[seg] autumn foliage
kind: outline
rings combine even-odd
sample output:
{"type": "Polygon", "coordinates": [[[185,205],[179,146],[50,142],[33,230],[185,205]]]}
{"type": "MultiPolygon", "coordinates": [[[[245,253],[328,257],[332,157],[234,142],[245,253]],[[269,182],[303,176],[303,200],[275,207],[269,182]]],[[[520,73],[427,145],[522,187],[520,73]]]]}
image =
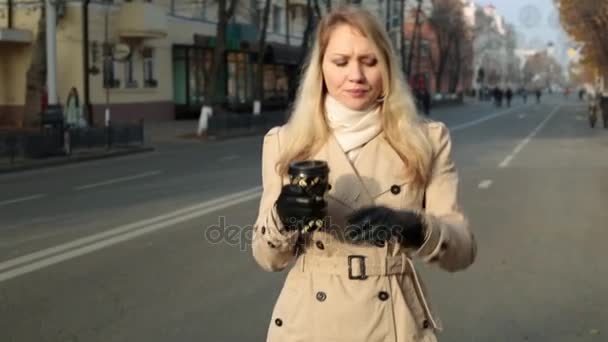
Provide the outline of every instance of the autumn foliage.
{"type": "Polygon", "coordinates": [[[608,32],[605,27],[608,27],[608,0],[555,0],[557,6],[559,10],[561,22],[566,32],[575,40],[583,45],[582,52],[583,59],[582,63],[586,70],[593,69],[597,70],[604,75],[608,75],[608,32]]]}

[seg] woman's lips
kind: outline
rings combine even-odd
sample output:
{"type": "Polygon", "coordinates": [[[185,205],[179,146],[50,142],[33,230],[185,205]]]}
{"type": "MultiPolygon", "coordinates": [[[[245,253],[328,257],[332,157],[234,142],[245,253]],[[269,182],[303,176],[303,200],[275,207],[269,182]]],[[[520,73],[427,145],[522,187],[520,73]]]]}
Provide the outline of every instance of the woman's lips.
{"type": "Polygon", "coordinates": [[[348,90],[347,93],[352,97],[356,98],[360,98],[364,97],[367,93],[369,91],[362,89],[355,89],[351,90],[348,90]]]}

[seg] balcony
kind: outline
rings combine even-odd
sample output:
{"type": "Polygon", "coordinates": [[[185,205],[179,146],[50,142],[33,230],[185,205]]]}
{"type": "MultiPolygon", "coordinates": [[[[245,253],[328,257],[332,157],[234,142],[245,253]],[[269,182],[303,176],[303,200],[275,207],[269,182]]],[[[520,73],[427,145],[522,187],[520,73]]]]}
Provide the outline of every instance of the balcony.
{"type": "Polygon", "coordinates": [[[27,44],[32,43],[33,39],[33,35],[31,31],[22,29],[12,29],[0,28],[0,43],[27,44]]]}
{"type": "Polygon", "coordinates": [[[120,7],[118,22],[118,32],[121,38],[134,38],[147,39],[162,38],[167,36],[168,28],[167,17],[164,9],[160,6],[147,2],[130,1],[125,3],[120,7]]]}

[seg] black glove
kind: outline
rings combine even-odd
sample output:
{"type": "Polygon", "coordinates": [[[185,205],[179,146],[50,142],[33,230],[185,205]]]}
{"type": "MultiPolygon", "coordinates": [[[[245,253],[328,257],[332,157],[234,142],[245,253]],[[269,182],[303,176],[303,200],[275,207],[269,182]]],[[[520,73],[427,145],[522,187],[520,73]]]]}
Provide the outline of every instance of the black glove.
{"type": "Polygon", "coordinates": [[[299,185],[284,185],[276,203],[277,213],[287,231],[316,229],[323,225],[319,221],[325,218],[327,211],[327,206],[326,201],[322,198],[316,198],[306,193],[299,185]]]}
{"type": "Polygon", "coordinates": [[[347,217],[348,223],[350,224],[345,235],[347,239],[354,243],[366,242],[376,245],[381,245],[393,238],[406,247],[414,247],[419,248],[424,243],[425,233],[425,226],[420,214],[407,210],[395,210],[382,206],[374,206],[360,209],[354,212],[347,217]]]}

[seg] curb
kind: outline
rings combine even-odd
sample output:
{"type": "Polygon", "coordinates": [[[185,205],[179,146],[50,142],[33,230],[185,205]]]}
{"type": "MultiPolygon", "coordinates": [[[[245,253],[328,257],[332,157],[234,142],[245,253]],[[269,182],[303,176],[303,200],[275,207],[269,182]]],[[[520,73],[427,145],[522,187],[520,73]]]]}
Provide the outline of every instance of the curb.
{"type": "Polygon", "coordinates": [[[104,153],[80,156],[60,157],[60,159],[52,160],[48,160],[34,161],[26,164],[9,166],[0,166],[0,174],[5,174],[29,170],[46,168],[51,167],[97,160],[106,159],[154,151],[155,147],[141,147],[139,148],[132,148],[104,153]]]}

